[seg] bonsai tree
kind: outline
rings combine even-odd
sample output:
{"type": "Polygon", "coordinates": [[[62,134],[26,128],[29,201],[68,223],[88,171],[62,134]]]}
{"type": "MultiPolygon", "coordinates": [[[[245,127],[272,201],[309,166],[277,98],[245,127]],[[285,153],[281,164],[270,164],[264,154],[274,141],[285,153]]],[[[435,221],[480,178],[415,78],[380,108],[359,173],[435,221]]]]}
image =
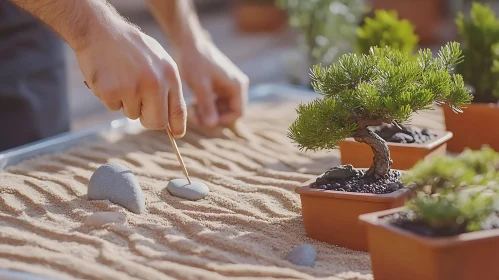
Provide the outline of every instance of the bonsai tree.
{"type": "Polygon", "coordinates": [[[438,190],[443,189],[452,189],[477,185],[487,185],[499,179],[499,154],[489,147],[485,147],[477,151],[467,149],[461,153],[456,157],[448,157],[446,156],[434,158],[428,161],[422,161],[415,165],[410,171],[405,173],[402,179],[406,184],[414,184],[424,189],[428,193],[434,193],[438,190]]]}
{"type": "Polygon", "coordinates": [[[485,103],[492,102],[497,102],[499,99],[499,67],[497,67],[499,58],[499,21],[488,5],[473,2],[472,6],[471,15],[468,19],[460,12],[457,17],[456,21],[462,42],[462,51],[467,60],[457,67],[457,71],[462,75],[465,82],[474,89],[474,102],[481,102],[485,103]]]}
{"type": "MultiPolygon", "coordinates": [[[[496,187],[477,187],[455,190],[452,192],[438,193],[431,195],[421,193],[406,205],[408,210],[403,217],[402,221],[405,223],[409,222],[421,224],[430,229],[430,235],[435,236],[443,236],[454,235],[466,232],[475,231],[485,229],[486,226],[485,221],[497,212],[498,208],[494,207],[497,202],[499,197],[496,187]]],[[[427,230],[422,232],[428,232],[427,230]]]]}
{"type": "Polygon", "coordinates": [[[418,36],[414,33],[414,27],[410,21],[406,19],[400,20],[396,11],[379,10],[375,10],[375,14],[374,18],[366,17],[364,25],[358,28],[357,33],[358,38],[356,46],[358,52],[368,54],[371,46],[375,46],[382,47],[389,46],[402,52],[413,53],[419,40],[418,36]]]}
{"type": "Polygon", "coordinates": [[[498,202],[499,154],[490,148],[485,148],[477,151],[467,150],[456,157],[438,157],[425,162],[421,162],[403,176],[403,182],[408,183],[413,183],[424,190],[419,192],[416,198],[407,203],[407,210],[396,224],[416,223],[429,228],[432,235],[452,235],[472,231],[484,229],[486,220],[496,213],[497,209],[494,204],[498,202]]]}
{"type": "Polygon", "coordinates": [[[356,28],[362,19],[362,15],[367,11],[367,6],[364,4],[365,0],[314,0],[307,1],[285,0],[277,0],[277,4],[288,12],[289,25],[299,32],[302,50],[307,53],[310,65],[315,65],[320,63],[329,64],[336,60],[339,56],[351,51],[356,38],[356,28]]]}
{"type": "Polygon", "coordinates": [[[457,112],[463,112],[458,108],[470,102],[472,96],[465,86],[461,74],[451,74],[455,65],[463,60],[459,44],[454,42],[441,47],[437,58],[433,58],[430,49],[421,50],[414,60],[409,54],[387,47],[371,47],[369,54],[347,54],[340,57],[339,61],[327,67],[315,66],[311,73],[313,89],[323,97],[314,100],[307,104],[300,104],[297,109],[298,117],[289,129],[289,137],[303,150],[333,149],[337,147],[339,141],[352,136],[356,141],[369,144],[374,154],[373,164],[364,175],[380,178],[388,174],[392,163],[387,143],[368,127],[389,123],[406,122],[414,112],[430,108],[435,103],[446,103],[457,112]]]}

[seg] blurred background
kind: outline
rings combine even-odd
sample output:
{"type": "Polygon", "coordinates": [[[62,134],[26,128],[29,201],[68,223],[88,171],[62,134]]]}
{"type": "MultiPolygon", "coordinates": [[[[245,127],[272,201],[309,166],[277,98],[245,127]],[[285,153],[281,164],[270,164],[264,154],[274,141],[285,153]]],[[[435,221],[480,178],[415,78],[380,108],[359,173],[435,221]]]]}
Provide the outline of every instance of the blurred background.
{"type": "MultiPolygon", "coordinates": [[[[295,84],[306,87],[309,66],[316,62],[315,57],[301,47],[304,35],[296,31],[305,26],[310,31],[318,30],[319,36],[314,36],[314,43],[318,43],[316,51],[324,63],[350,50],[351,46],[347,44],[353,28],[375,9],[396,10],[400,18],[405,18],[411,21],[419,38],[419,45],[423,47],[437,48],[446,41],[458,39],[454,20],[458,10],[468,14],[472,1],[458,0],[350,0],[324,1],[329,5],[317,11],[309,10],[308,4],[319,0],[194,0],[202,24],[210,33],[215,44],[237,65],[249,76],[251,84],[274,83],[295,84]],[[314,26],[303,24],[313,22],[314,26]],[[292,13],[294,17],[287,17],[292,13]]],[[[79,69],[74,53],[67,46],[69,84],[72,119],[72,130],[79,130],[124,116],[119,112],[109,112],[83,83],[84,79],[79,69]]],[[[168,50],[168,43],[149,11],[144,0],[108,0],[121,14],[142,28],[143,31],[157,40],[168,50]]],[[[477,1],[490,3],[496,14],[499,10],[499,1],[477,1]]],[[[191,91],[184,86],[184,93],[188,97],[191,91]]]]}

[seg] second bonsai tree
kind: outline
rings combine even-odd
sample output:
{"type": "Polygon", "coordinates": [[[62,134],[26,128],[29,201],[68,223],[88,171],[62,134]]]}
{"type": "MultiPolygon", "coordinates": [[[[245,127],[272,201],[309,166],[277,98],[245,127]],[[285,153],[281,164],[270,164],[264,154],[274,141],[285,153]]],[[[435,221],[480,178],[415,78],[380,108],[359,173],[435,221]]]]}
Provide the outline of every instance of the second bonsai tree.
{"type": "MultiPolygon", "coordinates": [[[[388,47],[372,47],[367,55],[348,54],[341,57],[338,62],[327,67],[315,66],[311,72],[313,89],[324,97],[305,104],[300,104],[297,109],[298,117],[289,129],[289,137],[303,150],[333,149],[337,147],[339,141],[351,137],[370,146],[374,154],[373,165],[362,175],[375,181],[388,178],[392,162],[386,142],[368,127],[389,123],[396,124],[406,122],[414,112],[432,108],[433,104],[447,104],[457,112],[461,112],[460,107],[471,102],[473,96],[465,86],[461,75],[452,73],[456,64],[460,63],[463,59],[459,43],[453,42],[441,47],[437,58],[433,58],[432,53],[429,49],[421,50],[415,59],[408,54],[388,47]]],[[[336,179],[347,179],[346,176],[358,177],[359,173],[351,172],[349,174],[332,172],[326,174],[329,181],[336,179]]],[[[317,183],[324,184],[324,178],[319,178],[317,183]]],[[[380,189],[380,193],[385,193],[390,191],[380,189]]],[[[342,190],[339,186],[336,190],[342,190]]]]}

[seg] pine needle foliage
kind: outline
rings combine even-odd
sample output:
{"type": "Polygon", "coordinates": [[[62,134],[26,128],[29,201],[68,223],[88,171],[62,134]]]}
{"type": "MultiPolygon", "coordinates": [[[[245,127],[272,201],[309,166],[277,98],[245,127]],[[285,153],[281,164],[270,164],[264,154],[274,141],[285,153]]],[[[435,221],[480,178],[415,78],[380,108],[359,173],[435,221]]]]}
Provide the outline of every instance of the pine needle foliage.
{"type": "Polygon", "coordinates": [[[474,188],[457,190],[449,193],[428,195],[421,193],[413,200],[408,203],[407,207],[413,214],[412,219],[418,221],[422,221],[433,229],[440,231],[445,230],[449,235],[480,230],[484,229],[484,224],[487,219],[497,211],[495,205],[499,200],[497,188],[485,187],[476,187],[474,188]]]}
{"type": "Polygon", "coordinates": [[[499,20],[488,5],[473,2],[470,17],[465,17],[463,13],[459,13],[456,20],[457,25],[461,36],[463,53],[466,58],[465,62],[457,67],[457,71],[462,75],[466,83],[474,89],[474,102],[498,102],[499,96],[499,20]]]}
{"type": "Polygon", "coordinates": [[[288,137],[302,150],[309,150],[332,149],[337,147],[338,141],[354,136],[358,129],[394,121],[403,122],[407,121],[414,112],[425,109],[430,109],[433,103],[446,103],[457,111],[460,111],[459,107],[469,103],[472,97],[469,91],[464,85],[462,77],[458,74],[449,74],[453,71],[454,65],[463,61],[459,43],[453,42],[442,47],[436,58],[432,58],[432,53],[429,49],[421,50],[415,59],[408,54],[388,47],[372,47],[369,54],[347,54],[340,57],[338,62],[326,67],[316,65],[311,72],[313,89],[323,97],[306,104],[300,104],[297,108],[298,117],[289,129],[288,137]]]}
{"type": "Polygon", "coordinates": [[[419,41],[418,37],[414,31],[414,27],[410,21],[406,19],[399,19],[396,11],[379,10],[375,10],[375,16],[372,18],[369,17],[365,19],[364,25],[358,28],[357,33],[358,37],[356,46],[358,52],[368,54],[371,47],[374,46],[383,47],[388,46],[406,53],[413,53],[419,41]]]}
{"type": "Polygon", "coordinates": [[[402,181],[406,184],[415,184],[421,187],[432,186],[431,193],[435,192],[436,190],[445,188],[452,189],[477,185],[485,185],[497,181],[499,184],[499,154],[489,147],[485,147],[480,150],[471,150],[467,149],[456,157],[445,156],[437,157],[427,161],[422,161],[417,164],[409,171],[404,174],[402,181]]]}
{"type": "Polygon", "coordinates": [[[483,229],[485,221],[498,210],[496,206],[499,201],[499,153],[487,147],[477,151],[467,150],[456,157],[444,156],[420,162],[402,177],[405,184],[415,184],[422,188],[417,197],[407,203],[408,215],[412,220],[422,222],[434,229],[458,233],[483,229]]]}

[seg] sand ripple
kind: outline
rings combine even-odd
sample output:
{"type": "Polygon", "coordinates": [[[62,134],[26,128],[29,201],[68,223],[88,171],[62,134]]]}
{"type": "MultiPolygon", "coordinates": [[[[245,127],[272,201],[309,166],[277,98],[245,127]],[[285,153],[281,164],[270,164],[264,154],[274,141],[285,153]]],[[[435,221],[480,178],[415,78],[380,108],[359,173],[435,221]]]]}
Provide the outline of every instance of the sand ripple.
{"type": "Polygon", "coordinates": [[[325,278],[334,279],[371,279],[368,255],[321,243],[306,238],[301,217],[299,197],[293,189],[339,162],[338,152],[311,154],[303,154],[296,150],[286,137],[287,128],[294,118],[294,104],[265,104],[252,106],[242,125],[234,130],[204,130],[191,126],[186,137],[178,142],[191,176],[206,183],[212,191],[207,198],[198,202],[187,201],[170,196],[166,190],[168,180],[183,176],[165,132],[144,132],[112,141],[86,144],[62,154],[54,154],[23,162],[0,173],[0,267],[67,279],[184,279],[248,279],[252,278],[307,279],[325,278]],[[142,215],[136,215],[106,201],[86,201],[86,186],[94,169],[106,162],[124,163],[136,174],[146,197],[146,212],[142,215]],[[315,269],[297,267],[281,259],[295,246],[306,242],[314,244],[319,252],[315,269]],[[103,228],[89,229],[83,226],[84,218],[98,211],[118,211],[126,214],[128,222],[124,225],[108,224],[103,228]]]}

